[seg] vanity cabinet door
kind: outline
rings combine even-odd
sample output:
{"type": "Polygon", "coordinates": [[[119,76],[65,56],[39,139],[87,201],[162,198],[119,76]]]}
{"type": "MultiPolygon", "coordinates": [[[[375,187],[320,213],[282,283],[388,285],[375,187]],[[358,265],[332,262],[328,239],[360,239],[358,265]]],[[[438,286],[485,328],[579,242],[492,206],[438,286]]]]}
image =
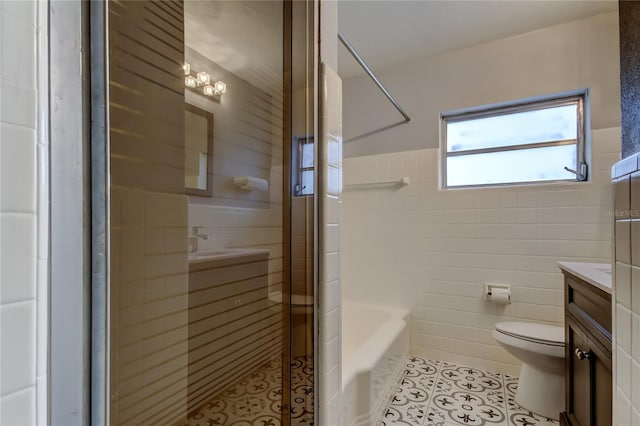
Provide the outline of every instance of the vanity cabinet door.
{"type": "Polygon", "coordinates": [[[593,356],[592,363],[592,391],[593,425],[597,425],[608,426],[612,425],[612,376],[611,353],[604,350],[599,343],[591,342],[591,352],[593,356]]]}
{"type": "Polygon", "coordinates": [[[590,359],[579,360],[575,355],[576,349],[583,350],[588,347],[589,340],[584,332],[578,327],[567,317],[566,321],[567,333],[567,344],[565,352],[565,363],[567,370],[566,381],[566,413],[570,425],[581,425],[585,426],[590,425],[591,413],[591,388],[590,384],[591,370],[590,359]]]}
{"type": "Polygon", "coordinates": [[[580,327],[571,316],[566,316],[566,322],[567,338],[566,355],[567,380],[566,385],[566,405],[567,411],[562,417],[565,424],[576,426],[606,426],[611,425],[611,397],[612,393],[611,364],[611,354],[597,341],[580,327]]]}

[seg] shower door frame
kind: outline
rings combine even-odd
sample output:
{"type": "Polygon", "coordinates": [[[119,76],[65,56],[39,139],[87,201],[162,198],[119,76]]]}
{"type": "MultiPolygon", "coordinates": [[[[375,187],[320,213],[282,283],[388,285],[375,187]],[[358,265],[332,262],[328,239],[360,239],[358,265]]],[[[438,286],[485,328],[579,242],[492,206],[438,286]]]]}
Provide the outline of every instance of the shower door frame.
{"type": "Polygon", "coordinates": [[[110,373],[109,369],[110,303],[109,285],[110,281],[110,232],[109,228],[110,220],[110,166],[109,162],[110,154],[109,109],[108,38],[108,0],[89,2],[90,64],[91,112],[91,276],[91,368],[90,411],[91,425],[110,425],[110,419],[110,373]]]}
{"type": "MultiPolygon", "coordinates": [[[[83,19],[89,22],[86,36],[89,74],[87,91],[90,95],[90,106],[84,115],[90,119],[90,173],[90,240],[91,260],[90,265],[91,285],[89,322],[90,332],[86,346],[90,346],[90,354],[85,361],[85,370],[90,369],[85,395],[86,417],[91,425],[110,425],[110,315],[110,263],[109,259],[110,247],[110,171],[109,90],[109,44],[108,0],[84,2],[83,19]]],[[[292,91],[292,41],[295,36],[293,27],[292,0],[282,0],[284,17],[283,37],[284,96],[283,143],[283,285],[290,296],[291,281],[291,161],[292,91]]],[[[282,416],[283,424],[290,424],[290,404],[291,378],[289,365],[291,360],[291,320],[290,297],[283,298],[285,336],[283,340],[283,409],[282,416]]],[[[317,110],[317,44],[318,0],[305,0],[313,14],[311,27],[305,26],[305,37],[313,39],[313,52],[307,52],[307,62],[313,66],[312,100],[314,115],[317,110]]],[[[317,308],[317,195],[315,195],[314,226],[316,237],[314,244],[314,308],[317,308]]],[[[318,319],[314,309],[313,321],[314,363],[318,362],[317,349],[318,319]]],[[[314,417],[317,418],[318,395],[317,368],[314,368],[314,417]]],[[[312,125],[313,133],[317,134],[317,122],[312,125]]]]}

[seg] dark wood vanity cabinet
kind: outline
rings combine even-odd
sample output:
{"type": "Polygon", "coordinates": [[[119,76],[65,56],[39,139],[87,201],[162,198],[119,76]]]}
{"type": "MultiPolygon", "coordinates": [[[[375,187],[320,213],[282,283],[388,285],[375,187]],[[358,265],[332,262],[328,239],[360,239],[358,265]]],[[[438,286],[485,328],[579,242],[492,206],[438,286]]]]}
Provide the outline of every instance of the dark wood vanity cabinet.
{"type": "Polygon", "coordinates": [[[611,341],[612,317],[611,294],[563,270],[565,277],[565,323],[566,345],[565,350],[566,398],[565,411],[559,415],[561,424],[575,426],[606,426],[612,424],[612,345],[611,341]]]}

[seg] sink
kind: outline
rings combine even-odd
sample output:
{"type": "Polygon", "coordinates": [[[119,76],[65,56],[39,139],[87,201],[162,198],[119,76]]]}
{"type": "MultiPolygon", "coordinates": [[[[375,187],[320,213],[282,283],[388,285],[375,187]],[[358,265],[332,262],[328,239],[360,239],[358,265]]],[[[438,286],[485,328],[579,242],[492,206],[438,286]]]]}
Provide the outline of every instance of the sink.
{"type": "Polygon", "coordinates": [[[214,250],[194,253],[189,253],[189,263],[200,263],[234,258],[239,257],[243,257],[255,255],[264,255],[269,253],[268,249],[235,248],[223,248],[214,250]]]}

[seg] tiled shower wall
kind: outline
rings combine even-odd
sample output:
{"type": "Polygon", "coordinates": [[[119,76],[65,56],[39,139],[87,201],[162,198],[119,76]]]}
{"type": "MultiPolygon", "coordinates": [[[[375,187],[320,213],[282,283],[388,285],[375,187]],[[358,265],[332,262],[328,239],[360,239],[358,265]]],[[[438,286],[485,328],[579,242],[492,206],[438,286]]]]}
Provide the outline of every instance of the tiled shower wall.
{"type": "Polygon", "coordinates": [[[46,63],[41,62],[46,33],[41,26],[46,22],[46,2],[18,1],[1,1],[0,6],[0,251],[1,259],[0,272],[0,424],[13,425],[47,424],[47,314],[48,212],[47,203],[48,185],[46,165],[48,149],[44,129],[40,128],[44,91],[39,92],[40,83],[47,80],[38,70],[46,68],[46,63]]]}
{"type": "Polygon", "coordinates": [[[108,11],[109,63],[110,197],[109,348],[110,420],[112,424],[173,424],[187,414],[188,338],[187,197],[184,193],[184,75],[180,70],[183,60],[183,2],[110,2],[108,11]]]}
{"type": "Polygon", "coordinates": [[[321,70],[320,129],[320,155],[318,162],[320,170],[319,179],[320,221],[319,240],[320,262],[318,314],[320,327],[318,341],[319,364],[318,385],[320,392],[320,412],[317,417],[321,425],[340,425],[339,415],[340,411],[342,382],[341,371],[341,280],[340,269],[341,261],[340,236],[342,225],[340,216],[342,177],[342,83],[336,72],[323,62],[321,70]]]}
{"type": "Polygon", "coordinates": [[[531,321],[555,324],[563,323],[563,279],[556,262],[564,260],[575,261],[609,262],[611,258],[612,213],[610,167],[620,157],[620,128],[592,131],[591,181],[586,183],[550,184],[451,190],[438,190],[438,149],[432,149],[344,159],[344,184],[342,216],[343,266],[343,295],[347,300],[411,307],[411,345],[413,354],[515,374],[518,370],[518,362],[496,343],[491,334],[495,323],[501,321],[531,321]],[[512,286],[512,304],[501,306],[484,301],[484,283],[508,284],[512,286]],[[408,175],[412,183],[405,187],[350,188],[348,184],[392,180],[408,175]]]}
{"type": "Polygon", "coordinates": [[[640,419],[640,214],[640,156],[634,155],[617,163],[612,170],[614,188],[615,226],[615,264],[614,309],[614,425],[640,425],[640,419]]]}

